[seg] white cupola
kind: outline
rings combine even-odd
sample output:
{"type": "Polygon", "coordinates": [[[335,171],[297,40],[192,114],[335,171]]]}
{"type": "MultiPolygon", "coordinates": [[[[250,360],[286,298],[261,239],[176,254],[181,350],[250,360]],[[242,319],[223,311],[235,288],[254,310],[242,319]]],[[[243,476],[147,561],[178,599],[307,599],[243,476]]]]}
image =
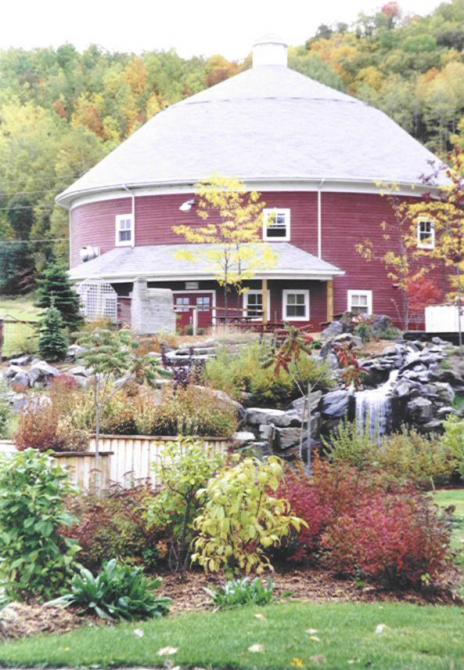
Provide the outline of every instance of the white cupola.
{"type": "Polygon", "coordinates": [[[266,35],[257,41],[253,46],[252,54],[253,58],[253,67],[257,67],[265,65],[282,66],[287,68],[288,46],[283,39],[276,35],[266,35]]]}

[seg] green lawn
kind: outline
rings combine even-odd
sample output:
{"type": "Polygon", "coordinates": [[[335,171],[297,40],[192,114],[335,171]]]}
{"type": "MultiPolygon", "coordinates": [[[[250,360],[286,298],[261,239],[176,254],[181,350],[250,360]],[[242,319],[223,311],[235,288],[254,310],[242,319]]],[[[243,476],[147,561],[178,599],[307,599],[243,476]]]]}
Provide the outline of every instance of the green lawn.
{"type": "Polygon", "coordinates": [[[442,507],[454,506],[455,508],[452,519],[453,526],[452,543],[452,548],[460,554],[458,561],[464,568],[464,488],[461,489],[448,489],[438,490],[435,494],[435,502],[442,507]]]}
{"type": "MultiPolygon", "coordinates": [[[[9,356],[35,350],[36,345],[36,333],[33,327],[27,324],[11,324],[7,323],[5,327],[5,339],[3,355],[9,356]]],[[[5,318],[12,317],[16,319],[28,321],[31,320],[36,321],[40,312],[33,304],[34,298],[30,294],[29,296],[12,298],[0,297],[0,318],[5,318]]]]}
{"type": "Polygon", "coordinates": [[[250,607],[220,613],[190,614],[151,622],[105,628],[86,628],[64,635],[39,637],[0,645],[0,665],[8,667],[38,665],[56,667],[128,666],[163,667],[174,666],[222,669],[229,668],[279,670],[289,670],[294,667],[339,669],[353,667],[379,669],[444,669],[464,667],[464,610],[456,607],[420,606],[405,604],[324,604],[292,603],[264,608],[250,607]],[[176,650],[172,655],[160,655],[159,651],[168,648],[176,650]],[[383,632],[379,635],[375,630],[380,626],[383,632]],[[249,651],[254,645],[257,652],[249,651]]]}

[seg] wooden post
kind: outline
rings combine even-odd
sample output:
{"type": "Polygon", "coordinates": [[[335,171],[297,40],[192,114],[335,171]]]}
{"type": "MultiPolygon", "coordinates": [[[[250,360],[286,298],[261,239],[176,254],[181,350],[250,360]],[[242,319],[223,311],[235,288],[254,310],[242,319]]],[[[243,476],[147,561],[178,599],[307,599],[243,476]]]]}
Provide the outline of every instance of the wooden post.
{"type": "Polygon", "coordinates": [[[329,280],[327,283],[327,322],[332,322],[334,318],[334,295],[333,280],[329,280]]]}
{"type": "Polygon", "coordinates": [[[267,323],[269,319],[268,308],[268,283],[267,279],[262,279],[262,290],[263,312],[263,324],[267,323]]]}

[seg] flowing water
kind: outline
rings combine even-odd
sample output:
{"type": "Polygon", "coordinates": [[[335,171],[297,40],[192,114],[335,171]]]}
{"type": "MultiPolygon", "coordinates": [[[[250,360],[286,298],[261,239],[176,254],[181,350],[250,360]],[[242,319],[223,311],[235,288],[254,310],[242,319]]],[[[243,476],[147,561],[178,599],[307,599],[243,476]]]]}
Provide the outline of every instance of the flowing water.
{"type": "Polygon", "coordinates": [[[355,397],[356,423],[360,433],[368,432],[372,439],[380,439],[388,430],[390,423],[392,410],[391,399],[393,386],[397,380],[399,372],[398,370],[392,370],[387,381],[379,387],[356,392],[355,397]]]}

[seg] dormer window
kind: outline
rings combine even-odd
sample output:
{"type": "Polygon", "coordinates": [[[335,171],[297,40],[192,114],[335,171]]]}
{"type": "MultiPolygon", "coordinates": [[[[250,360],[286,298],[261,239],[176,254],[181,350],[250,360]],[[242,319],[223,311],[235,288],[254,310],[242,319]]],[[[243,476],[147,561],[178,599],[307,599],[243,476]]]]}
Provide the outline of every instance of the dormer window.
{"type": "Polygon", "coordinates": [[[134,231],[133,218],[132,214],[123,214],[115,216],[115,242],[116,246],[132,246],[134,239],[134,231]]]}
{"type": "Polygon", "coordinates": [[[423,219],[425,220],[420,220],[417,224],[417,244],[418,248],[423,249],[435,249],[435,225],[432,221],[423,219]]]}
{"type": "Polygon", "coordinates": [[[290,209],[272,208],[274,209],[263,209],[263,216],[264,220],[263,229],[263,239],[271,241],[290,241],[290,209]]]}

